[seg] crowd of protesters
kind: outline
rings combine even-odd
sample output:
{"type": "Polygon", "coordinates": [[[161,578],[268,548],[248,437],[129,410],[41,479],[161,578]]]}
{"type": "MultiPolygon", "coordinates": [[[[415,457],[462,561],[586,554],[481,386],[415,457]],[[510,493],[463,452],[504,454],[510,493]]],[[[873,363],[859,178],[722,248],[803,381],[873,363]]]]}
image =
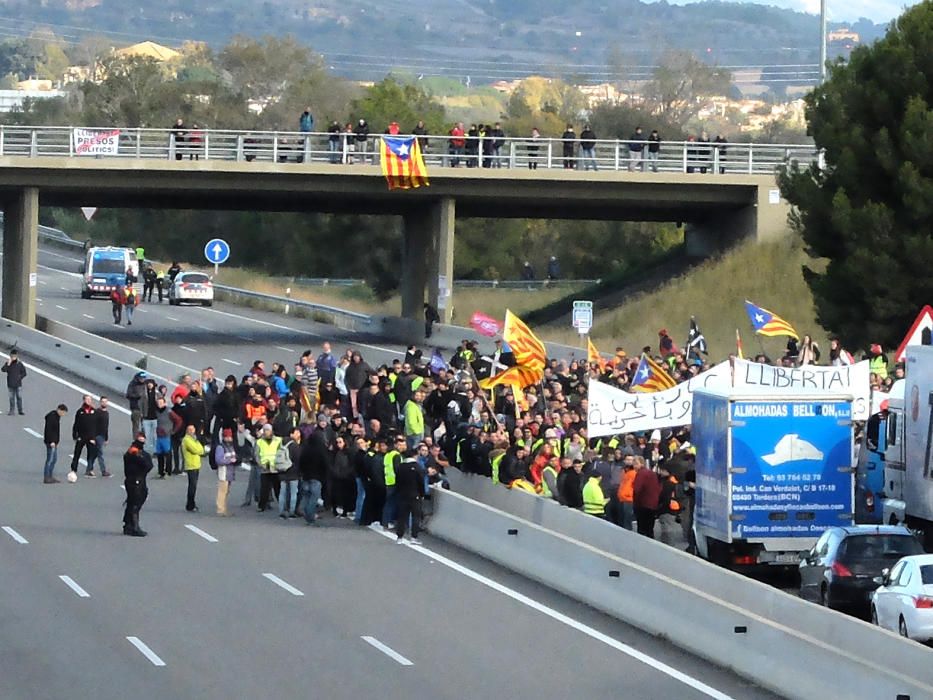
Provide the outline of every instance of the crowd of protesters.
{"type": "MultiPolygon", "coordinates": [[[[476,168],[526,167],[535,171],[539,165],[575,170],[598,170],[601,162],[612,167],[627,167],[629,171],[658,172],[663,160],[661,135],[656,128],[647,133],[638,125],[626,139],[610,138],[611,144],[601,140],[589,123],[584,123],[578,134],[573,123],[568,123],[558,139],[545,139],[536,127],[516,140],[514,152],[507,148],[507,135],[500,122],[492,124],[456,122],[444,135],[429,135],[424,121],[419,121],[406,131],[394,120],[381,131],[373,131],[365,118],[358,119],[356,123],[331,120],[324,131],[315,131],[313,115],[309,106],[298,116],[298,138],[280,135],[274,147],[277,162],[303,162],[326,144],[327,160],[334,164],[373,164],[377,162],[378,134],[416,136],[423,155],[435,154],[442,166],[476,168]],[[312,143],[311,135],[319,142],[312,143]]],[[[703,130],[699,135],[689,135],[685,145],[679,143],[675,165],[689,173],[726,172],[729,142],[720,134],[713,139],[703,130]]],[[[205,152],[204,128],[194,124],[187,126],[181,117],[171,127],[172,151],[176,160],[198,160],[205,152]]],[[[243,147],[246,161],[255,160],[263,152],[262,139],[257,136],[245,139],[243,147]]]]}
{"type": "MultiPolygon", "coordinates": [[[[499,339],[486,356],[466,339],[450,358],[435,351],[428,358],[416,347],[387,365],[371,366],[357,349],[334,354],[326,342],[317,354],[309,349],[292,363],[256,361],[246,374],[219,379],[209,367],[199,377],[183,376],[173,389],[139,371],[126,390],[137,451],[150,456],[160,479],[187,474],[186,510],[197,511],[199,474],[205,460],[217,473],[216,514],[229,516],[228,498],[239,471],[245,471],[241,505],[314,524],[321,506],[334,517],[393,530],[401,540],[411,522],[413,538],[419,535],[423,501],[430,498],[432,484],[448,485],[448,469],[489,477],[497,483],[531,492],[670,544],[690,547],[695,473],[688,427],[592,438],[587,437],[587,383],[598,381],[628,390],[641,354],[631,357],[620,347],[609,361],[549,360],[542,382],[517,395],[502,385],[487,393],[478,381],[514,363],[509,347],[499,339]]],[[[87,453],[85,477],[109,476],[98,446],[108,439],[107,399],[86,397],[73,422],[74,456],[70,468],[77,474],[80,454],[87,453]]],[[[692,347],[684,353],[663,328],[656,347],[645,347],[677,382],[688,380],[709,367],[706,357],[692,347]]],[[[801,342],[789,340],[781,365],[848,364],[855,359],[834,339],[825,359],[816,343],[806,335],[801,342]]],[[[873,345],[868,353],[873,387],[882,391],[904,372],[899,365],[890,374],[881,346],[873,345]]],[[[63,414],[60,406],[45,419],[56,424],[63,414]]],[[[46,463],[46,483],[57,483],[46,463]]],[[[762,354],[755,361],[772,362],[762,354]]]]}

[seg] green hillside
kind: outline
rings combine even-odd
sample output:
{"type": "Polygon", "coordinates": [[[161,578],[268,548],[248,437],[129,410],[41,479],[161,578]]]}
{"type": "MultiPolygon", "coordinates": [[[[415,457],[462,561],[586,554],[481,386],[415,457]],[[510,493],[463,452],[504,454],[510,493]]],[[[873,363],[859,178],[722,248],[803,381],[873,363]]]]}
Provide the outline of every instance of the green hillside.
{"type": "MultiPolygon", "coordinates": [[[[810,260],[796,236],[778,242],[762,244],[746,242],[645,293],[637,295],[611,311],[598,313],[592,335],[595,344],[604,353],[612,352],[620,344],[632,355],[648,344],[657,347],[657,331],[666,328],[680,346],[686,338],[691,314],[695,316],[708,342],[711,358],[720,359],[735,351],[735,330],[740,330],[746,355],[753,355],[763,348],[772,357],[782,355],[786,338],[761,338],[753,334],[743,303],[746,298],[780,315],[792,324],[800,334],[810,333],[824,348],[828,348],[828,334],[817,322],[812,296],[803,278],[802,266],[810,260]]],[[[539,330],[548,340],[579,343],[574,332],[564,324],[540,326],[539,330]]]]}

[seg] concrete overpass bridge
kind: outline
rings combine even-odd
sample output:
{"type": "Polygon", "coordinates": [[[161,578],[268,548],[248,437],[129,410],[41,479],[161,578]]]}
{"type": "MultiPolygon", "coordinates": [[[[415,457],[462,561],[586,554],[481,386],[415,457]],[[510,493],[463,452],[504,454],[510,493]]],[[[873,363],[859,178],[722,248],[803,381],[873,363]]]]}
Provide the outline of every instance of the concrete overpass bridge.
{"type": "Polygon", "coordinates": [[[4,127],[0,132],[0,196],[6,220],[3,265],[3,316],[31,325],[35,316],[35,277],[39,206],[287,211],[395,215],[404,219],[403,269],[400,279],[403,317],[416,321],[426,300],[438,307],[449,321],[449,281],[453,279],[455,217],[670,221],[686,223],[688,252],[699,256],[742,236],[765,240],[783,235],[788,210],[775,185],[774,167],[788,159],[812,159],[812,147],[761,146],[756,160],[755,144],[729,144],[727,155],[711,147],[697,156],[697,143],[666,144],[656,172],[630,168],[628,147],[623,141],[599,142],[594,152],[600,171],[567,169],[553,157],[555,140],[539,143],[534,157],[544,166],[533,170],[523,166],[530,158],[527,139],[508,139],[499,167],[451,167],[445,137],[430,137],[441,144],[442,153],[427,152],[431,186],[409,191],[388,191],[371,148],[366,164],[344,144],[336,153],[329,149],[326,134],[258,134],[254,132],[202,132],[197,147],[166,130],[80,130],[69,128],[4,127]],[[88,132],[99,141],[87,147],[88,132]],[[346,157],[356,158],[356,164],[340,163],[346,157]]]}

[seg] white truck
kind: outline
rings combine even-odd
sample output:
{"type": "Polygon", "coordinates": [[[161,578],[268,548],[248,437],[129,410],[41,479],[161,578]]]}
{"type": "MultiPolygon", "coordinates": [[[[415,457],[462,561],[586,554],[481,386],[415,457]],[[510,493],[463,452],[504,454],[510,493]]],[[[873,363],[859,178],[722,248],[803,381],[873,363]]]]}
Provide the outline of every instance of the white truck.
{"type": "Polygon", "coordinates": [[[906,379],[903,399],[890,402],[887,449],[885,453],[885,498],[884,509],[886,521],[892,524],[902,522],[922,535],[924,547],[928,552],[933,551],[933,410],[933,346],[908,346],[906,353],[906,379]]]}
{"type": "Polygon", "coordinates": [[[744,392],[737,389],[721,392],[700,389],[694,393],[691,439],[696,448],[696,502],[694,516],[694,532],[699,555],[727,568],[746,571],[764,567],[797,567],[801,553],[810,549],[827,527],[853,525],[855,465],[853,453],[852,397],[847,395],[744,392]]]}

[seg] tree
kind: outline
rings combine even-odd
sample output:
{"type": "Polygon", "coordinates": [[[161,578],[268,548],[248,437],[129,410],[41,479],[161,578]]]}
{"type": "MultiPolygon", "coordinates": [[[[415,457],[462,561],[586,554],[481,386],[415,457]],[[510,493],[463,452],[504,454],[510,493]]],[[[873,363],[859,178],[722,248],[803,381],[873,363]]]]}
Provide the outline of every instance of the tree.
{"type": "Polygon", "coordinates": [[[820,323],[852,345],[864,347],[878,341],[888,348],[895,347],[920,306],[933,298],[933,150],[933,64],[929,47],[933,29],[933,4],[926,2],[906,11],[879,42],[853,51],[848,65],[838,61],[831,65],[829,79],[806,97],[809,133],[825,156],[825,167],[791,164],[781,172],[779,181],[783,194],[793,206],[792,223],[800,230],[812,257],[829,259],[824,271],[805,266],[804,275],[814,295],[820,323]]]}
{"type": "Polygon", "coordinates": [[[352,104],[352,121],[362,118],[367,119],[371,130],[378,133],[386,129],[392,121],[398,122],[403,133],[407,133],[416,126],[418,120],[424,120],[429,133],[438,134],[446,132],[444,108],[416,84],[402,84],[389,77],[367,89],[365,93],[352,104]]]}
{"type": "Polygon", "coordinates": [[[647,101],[653,111],[663,116],[671,123],[684,124],[698,109],[698,98],[707,96],[727,94],[731,81],[731,74],[727,70],[708,65],[688,51],[670,51],[662,55],[651,82],[646,86],[645,93],[647,101]]]}

